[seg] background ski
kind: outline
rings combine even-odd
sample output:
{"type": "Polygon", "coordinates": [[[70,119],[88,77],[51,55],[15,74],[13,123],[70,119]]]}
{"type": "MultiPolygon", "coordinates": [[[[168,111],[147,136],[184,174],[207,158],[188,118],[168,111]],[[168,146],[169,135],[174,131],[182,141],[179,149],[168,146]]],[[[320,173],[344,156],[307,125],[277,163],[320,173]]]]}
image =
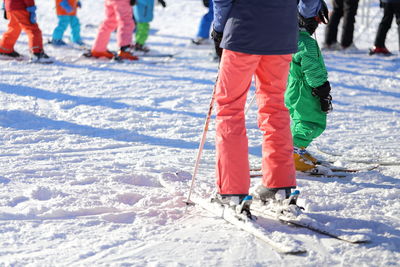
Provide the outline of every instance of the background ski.
{"type": "MultiPolygon", "coordinates": [[[[349,176],[345,174],[334,173],[336,174],[331,174],[313,173],[301,172],[300,173],[305,175],[303,176],[316,176],[320,177],[335,178],[344,178],[349,176]]],[[[250,178],[255,178],[262,177],[262,174],[260,173],[256,174],[250,174],[250,178]]]]}
{"type": "Polygon", "coordinates": [[[75,58],[70,59],[60,58],[59,61],[62,62],[71,64],[81,62],[87,62],[91,63],[95,62],[103,64],[113,63],[118,64],[135,64],[154,65],[158,65],[167,64],[173,62],[170,57],[161,57],[157,60],[153,60],[143,59],[139,56],[139,60],[124,60],[117,56],[111,59],[101,58],[97,58],[90,56],[90,51],[84,51],[86,52],[82,54],[75,58]]]}
{"type": "Polygon", "coordinates": [[[293,218],[283,215],[278,215],[275,211],[269,210],[264,207],[258,202],[254,202],[251,206],[251,210],[255,215],[264,216],[269,218],[274,219],[286,224],[290,224],[301,227],[306,228],[315,232],[329,236],[346,242],[353,243],[365,243],[370,241],[369,237],[363,234],[352,233],[348,233],[329,227],[318,221],[312,218],[305,213],[293,218]]]}
{"type": "MultiPolygon", "coordinates": [[[[325,167],[329,168],[330,171],[335,172],[340,172],[351,173],[365,171],[370,171],[376,169],[381,165],[378,164],[373,166],[365,168],[348,168],[344,167],[328,166],[322,165],[325,167]]],[[[251,167],[250,172],[261,172],[261,168],[252,168],[251,167]]]]}
{"type": "Polygon", "coordinates": [[[43,65],[51,64],[55,63],[55,59],[53,58],[49,58],[52,60],[48,61],[44,62],[45,61],[38,61],[32,60],[29,56],[23,55],[22,55],[18,57],[12,57],[4,56],[0,55],[0,61],[21,62],[25,62],[31,64],[45,64],[43,65]]]}
{"type": "Polygon", "coordinates": [[[152,58],[150,57],[157,58],[170,58],[174,57],[180,53],[162,53],[156,54],[146,53],[142,54],[132,53],[135,55],[139,57],[147,57],[152,58]]]}
{"type": "MultiPolygon", "coordinates": [[[[398,160],[394,161],[374,160],[353,159],[347,157],[345,161],[352,163],[369,164],[373,164],[383,166],[400,166],[400,161],[398,160]]],[[[316,146],[317,150],[320,151],[320,152],[333,157],[344,157],[346,156],[342,154],[329,151],[326,151],[322,149],[318,146],[316,146]]]]}
{"type": "MultiPolygon", "coordinates": [[[[272,232],[267,232],[267,229],[258,224],[256,220],[252,220],[239,216],[231,209],[214,202],[209,201],[208,199],[204,199],[198,196],[192,196],[191,200],[193,205],[197,205],[208,212],[226,221],[240,229],[245,231],[261,240],[276,251],[283,254],[301,254],[307,252],[300,241],[294,239],[288,234],[276,231],[272,232]]],[[[170,173],[161,173],[159,180],[160,184],[172,193],[176,193],[178,191],[188,191],[188,184],[189,180],[185,177],[185,173],[175,172],[170,173]]]]}
{"type": "Polygon", "coordinates": [[[52,40],[48,39],[46,45],[51,47],[54,49],[66,49],[82,51],[86,51],[90,50],[91,47],[89,45],[83,44],[81,45],[73,43],[67,42],[64,44],[59,45],[53,44],[52,40]]]}

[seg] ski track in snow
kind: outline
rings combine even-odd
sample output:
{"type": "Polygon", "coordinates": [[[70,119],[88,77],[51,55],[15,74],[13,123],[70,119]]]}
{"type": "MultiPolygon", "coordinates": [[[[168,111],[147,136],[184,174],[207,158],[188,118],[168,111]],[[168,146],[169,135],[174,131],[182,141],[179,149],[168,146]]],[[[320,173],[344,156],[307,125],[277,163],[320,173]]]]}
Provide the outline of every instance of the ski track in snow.
{"type": "MultiPolygon", "coordinates": [[[[160,173],[181,171],[191,173],[217,70],[217,63],[210,61],[211,48],[197,49],[188,45],[190,38],[195,35],[199,18],[206,11],[199,0],[169,1],[166,10],[157,6],[151,28],[156,29],[147,41],[151,47],[163,53],[182,52],[172,59],[147,58],[136,64],[83,60],[77,59],[81,51],[45,45],[46,52],[57,60],[52,65],[37,65],[24,62],[0,61],[0,266],[270,266],[397,266],[400,260],[400,166],[382,166],[373,171],[357,173],[343,179],[310,177],[299,174],[298,185],[301,192],[301,204],[316,218],[343,231],[357,232],[371,236],[372,243],[356,245],[343,242],[302,229],[285,226],[273,221],[263,220],[269,231],[289,233],[307,247],[309,253],[299,256],[278,254],[257,239],[198,208],[191,208],[185,214],[186,191],[169,192],[159,182],[160,173]]],[[[348,162],[355,159],[399,162],[400,99],[400,54],[385,58],[368,56],[366,50],[372,44],[381,15],[377,4],[371,4],[372,20],[369,27],[356,26],[355,43],[365,53],[347,54],[335,52],[323,53],[332,88],[334,110],[328,117],[328,127],[309,149],[321,158],[335,161],[335,165],[359,168],[366,165],[348,162]],[[340,156],[323,154],[320,150],[340,156]]],[[[214,184],[214,127],[211,123],[195,189],[206,197],[214,184]]],[[[103,1],[87,0],[79,12],[84,42],[91,44],[95,38],[97,26],[103,18],[103,1]]],[[[259,166],[261,134],[257,128],[257,110],[254,104],[247,116],[251,166],[259,166]]],[[[56,21],[53,5],[43,0],[37,0],[39,23],[46,41],[50,37],[56,21]]],[[[396,27],[394,23],[387,37],[387,47],[394,52],[398,49],[396,27]]],[[[28,55],[26,35],[22,34],[16,46],[18,52],[28,55]]],[[[319,43],[323,40],[324,25],[317,30],[319,43]]],[[[4,32],[7,21],[0,22],[0,33],[4,32]]],[[[116,49],[114,34],[108,48],[116,49]]],[[[252,86],[249,98],[255,93],[252,86]]],[[[255,185],[260,179],[251,179],[255,185]]]]}

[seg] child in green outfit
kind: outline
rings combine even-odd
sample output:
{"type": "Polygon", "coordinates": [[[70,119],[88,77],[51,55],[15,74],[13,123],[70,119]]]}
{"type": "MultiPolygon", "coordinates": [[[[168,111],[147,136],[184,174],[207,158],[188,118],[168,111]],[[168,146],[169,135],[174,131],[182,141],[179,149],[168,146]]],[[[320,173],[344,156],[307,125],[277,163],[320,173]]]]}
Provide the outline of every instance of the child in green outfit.
{"type": "MultiPolygon", "coordinates": [[[[133,10],[134,12],[134,17],[136,24],[136,42],[134,48],[137,51],[148,52],[150,49],[144,45],[148,37],[150,28],[150,23],[153,19],[154,0],[138,0],[134,1],[131,0],[131,4],[133,2],[134,6],[133,10]]],[[[164,0],[157,0],[165,9],[166,5],[164,0]]]]}
{"type": "Polygon", "coordinates": [[[299,24],[300,28],[298,46],[298,52],[294,54],[291,62],[287,88],[285,95],[285,104],[289,110],[292,121],[291,129],[293,138],[294,148],[294,157],[296,170],[301,171],[312,171],[319,162],[307,152],[305,148],[326,129],[327,113],[332,110],[331,97],[330,92],[331,88],[328,79],[327,71],[317,41],[311,37],[318,26],[318,22],[316,18],[305,18],[299,15],[299,24]]]}

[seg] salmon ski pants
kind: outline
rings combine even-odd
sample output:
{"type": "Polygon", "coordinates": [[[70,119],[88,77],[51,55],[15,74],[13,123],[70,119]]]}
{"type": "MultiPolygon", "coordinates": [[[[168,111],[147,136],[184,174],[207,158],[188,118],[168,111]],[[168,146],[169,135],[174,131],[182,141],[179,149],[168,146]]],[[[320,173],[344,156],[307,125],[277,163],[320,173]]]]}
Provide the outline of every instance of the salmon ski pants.
{"type": "Polygon", "coordinates": [[[14,50],[14,46],[18,39],[20,35],[22,30],[27,34],[28,38],[28,42],[31,52],[36,53],[43,51],[43,46],[42,33],[37,23],[33,24],[30,21],[30,16],[28,11],[24,10],[13,10],[11,11],[7,11],[7,17],[9,20],[7,31],[3,35],[0,41],[0,52],[5,53],[12,53],[14,50]]]}
{"type": "Polygon", "coordinates": [[[291,55],[255,55],[236,52],[224,49],[220,64],[220,69],[215,91],[216,111],[216,176],[218,189],[220,194],[248,194],[250,183],[248,152],[248,141],[246,133],[244,109],[249,88],[254,74],[258,109],[258,126],[263,133],[262,156],[263,186],[270,188],[290,188],[296,186],[295,170],[293,158],[293,145],[290,127],[290,119],[288,111],[284,103],[284,96],[287,80],[291,55]]]}
{"type": "Polygon", "coordinates": [[[92,50],[102,52],[107,50],[107,46],[109,42],[111,34],[117,28],[117,43],[119,47],[121,47],[132,44],[132,37],[135,26],[132,16],[132,8],[127,0],[105,0],[105,19],[99,28],[97,36],[93,45],[92,50]]]}

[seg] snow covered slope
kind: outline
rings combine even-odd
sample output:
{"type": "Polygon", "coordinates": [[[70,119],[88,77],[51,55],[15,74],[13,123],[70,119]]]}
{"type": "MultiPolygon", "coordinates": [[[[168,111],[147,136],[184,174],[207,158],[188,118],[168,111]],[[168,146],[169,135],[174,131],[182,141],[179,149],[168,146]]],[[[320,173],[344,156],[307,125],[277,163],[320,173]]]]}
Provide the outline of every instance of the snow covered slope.
{"type": "MultiPolygon", "coordinates": [[[[305,230],[286,226],[273,221],[268,222],[268,231],[288,233],[305,244],[309,252],[300,256],[279,254],[257,239],[198,208],[190,208],[186,214],[183,201],[187,192],[178,190],[172,193],[159,183],[161,173],[181,171],[191,173],[217,70],[217,63],[210,61],[210,48],[197,49],[187,45],[196,33],[198,21],[206,10],[198,0],[167,1],[167,8],[156,7],[149,47],[167,53],[182,52],[174,59],[152,59],[132,64],[82,60],[76,60],[82,51],[46,46],[46,52],[58,60],[53,65],[38,65],[12,61],[0,61],[0,266],[397,266],[400,261],[400,149],[400,62],[395,23],[389,33],[386,46],[397,55],[387,58],[367,56],[367,48],[372,45],[381,12],[377,4],[371,4],[369,27],[362,23],[361,11],[357,19],[355,44],[364,52],[355,54],[326,53],[325,58],[333,90],[334,110],[328,117],[328,128],[309,149],[320,157],[335,161],[335,165],[359,168],[369,165],[349,161],[370,160],[394,163],[369,172],[360,172],[341,179],[309,177],[299,174],[298,181],[302,204],[321,221],[339,229],[368,235],[372,241],[368,244],[350,244],[305,230]]],[[[95,38],[97,26],[103,18],[103,1],[85,0],[79,13],[84,41],[90,45],[95,38]]],[[[212,122],[195,187],[196,191],[203,192],[214,185],[214,126],[212,122]]],[[[259,166],[261,134],[256,125],[256,105],[249,110],[247,123],[252,166],[259,166]]],[[[46,39],[50,37],[56,22],[53,1],[37,0],[39,24],[46,39]]],[[[22,35],[16,46],[18,52],[28,55],[26,35],[22,35]]],[[[319,43],[323,41],[324,25],[317,32],[319,43]]],[[[0,33],[5,31],[7,21],[0,20],[0,33]]],[[[108,48],[116,49],[115,34],[108,48]]],[[[252,87],[249,98],[255,93],[252,87]]]]}

